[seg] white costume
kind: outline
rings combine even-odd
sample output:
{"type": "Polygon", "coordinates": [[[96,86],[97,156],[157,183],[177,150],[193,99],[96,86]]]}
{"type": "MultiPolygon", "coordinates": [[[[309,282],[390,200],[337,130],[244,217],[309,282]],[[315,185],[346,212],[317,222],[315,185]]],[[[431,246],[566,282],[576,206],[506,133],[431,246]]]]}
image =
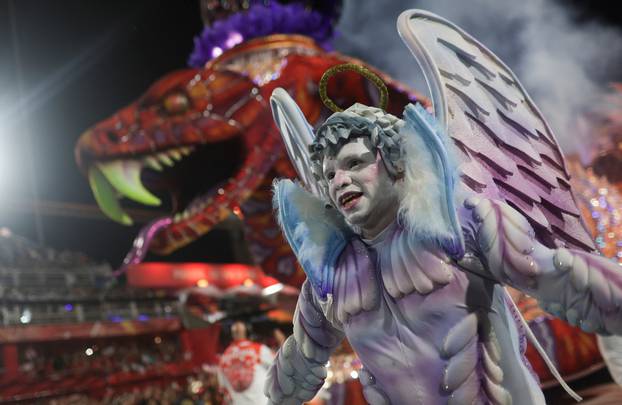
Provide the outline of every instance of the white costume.
{"type": "Polygon", "coordinates": [[[233,405],[259,405],[269,403],[263,392],[263,389],[266,378],[268,368],[272,363],[274,359],[274,354],[267,346],[244,339],[233,341],[227,348],[220,359],[219,366],[218,378],[220,386],[225,389],[233,405]]]}

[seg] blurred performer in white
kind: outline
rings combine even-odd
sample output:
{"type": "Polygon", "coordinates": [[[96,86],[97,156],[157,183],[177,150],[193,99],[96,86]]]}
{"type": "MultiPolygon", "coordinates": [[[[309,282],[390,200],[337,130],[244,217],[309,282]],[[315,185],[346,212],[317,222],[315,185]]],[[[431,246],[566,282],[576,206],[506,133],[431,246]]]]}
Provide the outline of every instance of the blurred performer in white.
{"type": "Polygon", "coordinates": [[[231,405],[256,405],[267,404],[268,400],[264,394],[263,389],[267,374],[267,370],[274,358],[273,352],[266,346],[248,339],[246,325],[240,321],[235,321],[231,327],[232,342],[224,352],[220,360],[218,376],[219,384],[226,392],[226,397],[231,405]]]}

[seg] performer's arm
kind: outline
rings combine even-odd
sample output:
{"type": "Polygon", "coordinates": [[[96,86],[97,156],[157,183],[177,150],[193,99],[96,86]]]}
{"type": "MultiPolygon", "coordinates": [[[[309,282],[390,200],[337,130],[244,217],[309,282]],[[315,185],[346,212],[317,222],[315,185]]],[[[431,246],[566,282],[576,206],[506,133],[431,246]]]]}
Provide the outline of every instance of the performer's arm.
{"type": "Polygon", "coordinates": [[[493,200],[481,199],[467,200],[466,206],[473,209],[473,218],[479,225],[476,237],[485,266],[495,279],[519,289],[537,298],[544,309],[572,324],[581,326],[585,331],[603,334],[622,334],[622,270],[617,263],[597,254],[563,248],[551,249],[538,242],[535,238],[533,229],[524,216],[505,203],[493,200]]]}
{"type": "Polygon", "coordinates": [[[277,354],[274,362],[268,373],[268,377],[265,388],[265,394],[270,400],[270,404],[299,404],[311,400],[323,385],[326,377],[326,364],[332,351],[338,346],[343,338],[343,332],[333,326],[325,317],[322,311],[309,283],[305,282],[302,287],[294,317],[294,333],[285,342],[277,354]]]}

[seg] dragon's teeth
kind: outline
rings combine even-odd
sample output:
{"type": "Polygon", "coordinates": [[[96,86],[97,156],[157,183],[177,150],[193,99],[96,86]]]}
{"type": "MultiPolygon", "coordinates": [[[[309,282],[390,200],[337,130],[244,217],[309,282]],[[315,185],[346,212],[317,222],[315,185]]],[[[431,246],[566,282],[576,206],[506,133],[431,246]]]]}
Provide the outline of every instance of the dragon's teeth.
{"type": "Polygon", "coordinates": [[[181,212],[176,213],[173,218],[174,218],[174,222],[179,222],[184,221],[190,218],[192,214],[190,208],[187,208],[187,209],[181,212]]]}
{"type": "Polygon", "coordinates": [[[178,161],[182,159],[182,155],[181,155],[180,151],[174,149],[168,151],[168,155],[174,159],[178,161]]]}
{"type": "Polygon", "coordinates": [[[200,212],[205,208],[206,204],[204,201],[200,200],[195,203],[191,209],[191,214],[194,215],[195,215],[200,212]]]}
{"type": "Polygon", "coordinates": [[[100,162],[95,165],[114,189],[123,196],[146,205],[157,206],[161,204],[161,201],[144,187],[140,179],[140,174],[142,167],[142,162],[138,160],[116,160],[108,162],[100,162]]]}
{"type": "Polygon", "coordinates": [[[143,159],[146,166],[154,170],[158,171],[162,171],[163,169],[161,165],[157,159],[151,156],[149,156],[143,159]]]}
{"type": "Polygon", "coordinates": [[[111,219],[125,225],[132,225],[132,219],[123,210],[118,202],[117,193],[113,185],[109,182],[104,174],[98,166],[94,165],[89,168],[88,176],[90,185],[97,203],[102,211],[111,219]]]}
{"type": "Polygon", "coordinates": [[[174,161],[165,153],[160,153],[156,155],[159,160],[166,165],[170,167],[174,166],[174,161]]]}

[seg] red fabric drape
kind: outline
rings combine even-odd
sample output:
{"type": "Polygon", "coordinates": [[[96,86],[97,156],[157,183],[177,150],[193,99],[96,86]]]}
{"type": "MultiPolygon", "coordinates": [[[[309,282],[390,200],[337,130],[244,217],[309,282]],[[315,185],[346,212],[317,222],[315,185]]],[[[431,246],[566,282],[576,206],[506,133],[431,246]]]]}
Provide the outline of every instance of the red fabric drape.
{"type": "Polygon", "coordinates": [[[14,344],[6,344],[2,346],[2,352],[4,367],[4,378],[9,379],[18,375],[19,370],[18,357],[17,346],[14,344]]]}
{"type": "Polygon", "coordinates": [[[221,328],[220,324],[216,324],[207,328],[190,329],[182,331],[180,336],[182,345],[184,352],[189,352],[193,354],[192,358],[192,362],[197,365],[206,363],[209,364],[217,364],[217,359],[216,355],[218,349],[220,332],[221,328]]]}

